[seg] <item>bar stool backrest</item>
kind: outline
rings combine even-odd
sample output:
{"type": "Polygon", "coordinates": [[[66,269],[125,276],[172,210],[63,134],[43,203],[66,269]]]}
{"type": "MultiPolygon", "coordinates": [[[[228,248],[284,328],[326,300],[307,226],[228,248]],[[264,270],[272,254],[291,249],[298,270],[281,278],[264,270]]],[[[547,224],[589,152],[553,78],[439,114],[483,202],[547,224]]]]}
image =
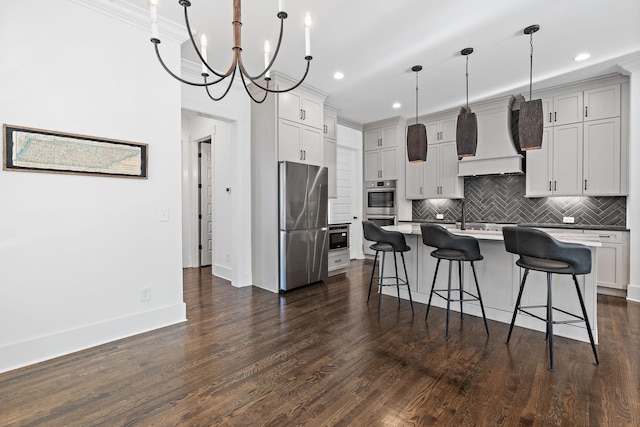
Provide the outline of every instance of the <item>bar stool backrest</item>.
{"type": "Polygon", "coordinates": [[[502,231],[504,238],[505,247],[507,251],[521,256],[552,260],[565,262],[570,265],[575,275],[588,274],[591,270],[591,251],[587,246],[579,244],[560,242],[549,234],[537,229],[525,227],[503,227],[502,231]]]}
{"type": "Polygon", "coordinates": [[[407,251],[406,239],[402,233],[395,231],[391,231],[385,230],[375,223],[371,221],[366,220],[362,222],[363,226],[363,233],[366,240],[374,241],[378,243],[385,243],[390,245],[394,251],[399,252],[407,251]]]}
{"type": "Polygon", "coordinates": [[[444,228],[436,224],[423,223],[421,226],[422,239],[424,244],[439,249],[448,249],[462,252],[466,260],[477,260],[482,259],[480,252],[478,241],[474,237],[468,236],[458,236],[453,234],[444,228]]]}

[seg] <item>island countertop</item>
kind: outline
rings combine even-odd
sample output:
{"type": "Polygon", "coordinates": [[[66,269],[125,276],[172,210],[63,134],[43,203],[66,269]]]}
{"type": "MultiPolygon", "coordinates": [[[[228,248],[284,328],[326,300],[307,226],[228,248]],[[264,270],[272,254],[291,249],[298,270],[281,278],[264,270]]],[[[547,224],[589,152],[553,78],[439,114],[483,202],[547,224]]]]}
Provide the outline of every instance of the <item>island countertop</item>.
{"type": "MultiPolygon", "coordinates": [[[[602,246],[600,239],[597,235],[576,233],[565,229],[550,233],[555,239],[567,243],[577,243],[592,247],[598,247],[602,246]]],[[[504,241],[502,231],[486,230],[462,230],[458,229],[452,224],[448,224],[444,228],[454,234],[474,237],[480,240],[485,240],[504,241]]],[[[420,223],[402,223],[394,226],[384,226],[383,229],[391,231],[398,231],[404,234],[411,235],[421,235],[420,223]]]]}

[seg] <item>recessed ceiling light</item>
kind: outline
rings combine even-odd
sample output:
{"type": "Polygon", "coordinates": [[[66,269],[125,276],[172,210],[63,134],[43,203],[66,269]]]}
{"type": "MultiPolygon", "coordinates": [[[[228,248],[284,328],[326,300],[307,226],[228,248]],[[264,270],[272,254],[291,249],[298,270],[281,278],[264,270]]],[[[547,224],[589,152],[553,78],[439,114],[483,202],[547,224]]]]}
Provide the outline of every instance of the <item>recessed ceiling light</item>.
{"type": "Polygon", "coordinates": [[[576,61],[583,61],[589,58],[590,58],[591,55],[588,53],[582,53],[578,55],[573,59],[576,61]]]}
{"type": "Polygon", "coordinates": [[[391,106],[395,109],[399,109],[401,106],[401,104],[397,102],[395,103],[391,106]]]}
{"type": "Polygon", "coordinates": [[[344,74],[343,73],[338,71],[339,72],[334,73],[333,77],[335,78],[333,79],[340,80],[344,78],[344,74]]]}

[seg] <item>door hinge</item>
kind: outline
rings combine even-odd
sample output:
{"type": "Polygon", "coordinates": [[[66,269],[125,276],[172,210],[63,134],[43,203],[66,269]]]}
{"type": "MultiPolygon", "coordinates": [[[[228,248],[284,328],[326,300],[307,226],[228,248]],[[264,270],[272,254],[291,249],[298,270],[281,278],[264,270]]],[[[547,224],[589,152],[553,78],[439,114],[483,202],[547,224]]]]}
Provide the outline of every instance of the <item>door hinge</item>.
{"type": "Polygon", "coordinates": [[[198,188],[201,189],[202,188],[202,184],[198,184],[198,188]]]}
{"type": "Polygon", "coordinates": [[[198,153],[198,157],[201,158],[202,157],[202,153],[198,153]]]}
{"type": "Polygon", "coordinates": [[[199,245],[199,250],[202,250],[203,249],[202,245],[199,245]]]}
{"type": "Polygon", "coordinates": [[[203,218],[201,214],[197,216],[200,218],[198,219],[202,219],[203,218]]]}

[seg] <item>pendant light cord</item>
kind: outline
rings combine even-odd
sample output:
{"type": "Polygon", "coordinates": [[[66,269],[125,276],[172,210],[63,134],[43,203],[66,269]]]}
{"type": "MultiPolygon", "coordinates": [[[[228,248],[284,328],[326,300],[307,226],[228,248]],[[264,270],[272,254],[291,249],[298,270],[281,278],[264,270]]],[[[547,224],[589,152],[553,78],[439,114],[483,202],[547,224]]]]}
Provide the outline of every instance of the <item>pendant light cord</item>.
{"type": "Polygon", "coordinates": [[[533,57],[533,31],[530,35],[530,96],[529,101],[532,101],[532,77],[533,57]]]}
{"type": "Polygon", "coordinates": [[[466,59],[466,107],[467,113],[469,110],[468,98],[469,100],[468,92],[469,94],[468,87],[468,75],[469,77],[468,68],[468,60],[469,58],[467,54],[466,59]]]}
{"type": "Polygon", "coordinates": [[[416,126],[418,123],[418,76],[419,72],[416,72],[416,126]]]}

